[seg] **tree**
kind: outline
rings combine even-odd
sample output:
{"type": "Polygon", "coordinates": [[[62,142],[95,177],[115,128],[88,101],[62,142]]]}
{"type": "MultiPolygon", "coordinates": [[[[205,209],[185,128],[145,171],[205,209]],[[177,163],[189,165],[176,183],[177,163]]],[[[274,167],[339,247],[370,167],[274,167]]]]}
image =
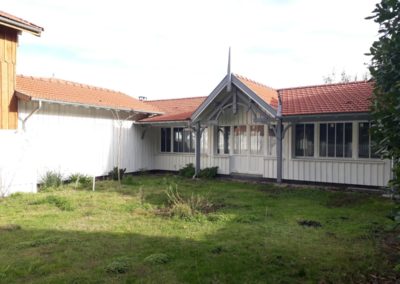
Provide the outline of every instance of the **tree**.
{"type": "Polygon", "coordinates": [[[374,88],[372,100],[372,126],[371,133],[374,140],[377,144],[377,152],[385,158],[393,159],[394,163],[393,171],[394,173],[394,178],[391,182],[392,187],[399,189],[400,185],[400,2],[397,0],[382,0],[372,12],[372,16],[365,18],[374,20],[379,26],[379,39],[373,43],[370,49],[370,54],[372,57],[369,69],[374,81],[374,88]]]}

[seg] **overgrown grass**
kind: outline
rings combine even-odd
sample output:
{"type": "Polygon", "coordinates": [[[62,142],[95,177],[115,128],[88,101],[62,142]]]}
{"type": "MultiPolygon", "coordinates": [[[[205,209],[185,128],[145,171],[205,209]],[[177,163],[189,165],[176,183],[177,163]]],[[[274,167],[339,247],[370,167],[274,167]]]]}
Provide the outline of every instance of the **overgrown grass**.
{"type": "Polygon", "coordinates": [[[31,194],[18,194],[0,201],[0,283],[142,283],[330,283],[373,282],[371,276],[394,275],[394,263],[389,261],[382,248],[382,238],[393,223],[385,216],[393,205],[390,200],[358,193],[343,193],[301,188],[280,188],[264,184],[253,184],[215,180],[189,180],[173,176],[141,176],[126,177],[121,188],[113,181],[96,182],[96,192],[80,187],[75,191],[73,184],[63,186],[61,190],[31,194]],[[190,218],[176,218],[170,214],[173,203],[165,192],[171,186],[178,189],[178,204],[187,204],[193,214],[190,218]],[[212,210],[203,209],[212,206],[212,210]]]}

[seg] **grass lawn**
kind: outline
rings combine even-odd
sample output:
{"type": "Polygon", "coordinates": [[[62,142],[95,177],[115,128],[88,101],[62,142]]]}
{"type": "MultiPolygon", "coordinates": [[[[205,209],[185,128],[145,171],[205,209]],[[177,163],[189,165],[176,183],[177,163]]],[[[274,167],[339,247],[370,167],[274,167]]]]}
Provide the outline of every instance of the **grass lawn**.
{"type": "Polygon", "coordinates": [[[172,176],[142,175],[128,179],[120,189],[113,181],[98,182],[96,193],[84,188],[75,190],[70,186],[65,186],[61,189],[33,194],[19,194],[0,200],[0,283],[226,283],[333,283],[370,282],[371,277],[393,274],[393,266],[382,248],[382,237],[393,224],[385,216],[393,206],[391,201],[375,196],[358,193],[344,193],[302,188],[281,188],[266,184],[255,184],[220,180],[208,181],[191,181],[172,176]],[[169,216],[170,212],[166,188],[176,184],[184,199],[199,194],[207,199],[211,205],[208,209],[191,217],[169,216]]]}

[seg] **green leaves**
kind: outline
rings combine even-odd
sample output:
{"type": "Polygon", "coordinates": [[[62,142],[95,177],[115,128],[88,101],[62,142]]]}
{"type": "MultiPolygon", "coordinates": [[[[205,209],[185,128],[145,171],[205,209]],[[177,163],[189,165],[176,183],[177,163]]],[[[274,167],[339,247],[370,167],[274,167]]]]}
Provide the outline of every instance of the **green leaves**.
{"type": "MultiPolygon", "coordinates": [[[[368,20],[373,20],[379,24],[379,39],[373,43],[370,49],[371,61],[369,68],[371,75],[375,82],[373,99],[371,108],[373,119],[372,135],[378,144],[379,153],[385,158],[394,159],[394,173],[400,173],[400,2],[397,0],[382,0],[373,11],[371,16],[367,17],[368,20]]],[[[400,175],[395,176],[390,184],[398,189],[400,186],[400,175]]]]}

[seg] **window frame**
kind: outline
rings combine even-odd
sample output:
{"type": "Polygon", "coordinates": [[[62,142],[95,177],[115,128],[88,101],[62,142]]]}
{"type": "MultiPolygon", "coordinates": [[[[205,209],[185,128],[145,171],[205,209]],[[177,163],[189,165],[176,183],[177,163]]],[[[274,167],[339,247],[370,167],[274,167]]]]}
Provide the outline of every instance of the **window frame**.
{"type": "Polygon", "coordinates": [[[249,129],[248,125],[244,124],[240,125],[234,125],[232,134],[233,138],[232,153],[234,155],[247,155],[249,152],[249,146],[248,129],[249,129]],[[240,135],[236,135],[235,130],[238,129],[244,129],[244,132],[240,131],[240,135]],[[235,140],[239,138],[238,145],[237,143],[238,148],[239,149],[236,149],[236,145],[237,141],[235,140]]]}
{"type": "Polygon", "coordinates": [[[369,130],[371,127],[371,122],[369,121],[358,121],[357,124],[357,132],[358,136],[357,143],[357,158],[360,159],[381,159],[381,157],[372,151],[373,146],[372,144],[374,143],[372,137],[372,136],[369,130]],[[360,125],[363,124],[367,124],[368,126],[368,157],[361,157],[360,154],[360,125]]]}
{"type": "Polygon", "coordinates": [[[295,123],[293,129],[293,139],[294,143],[293,144],[293,157],[296,158],[315,158],[315,152],[316,154],[315,147],[315,143],[316,139],[315,138],[316,130],[315,123],[295,123]],[[303,126],[302,145],[303,143],[302,149],[301,149],[303,153],[300,156],[297,152],[297,126],[303,126]],[[312,126],[312,135],[312,139],[310,140],[312,143],[310,147],[304,143],[306,143],[309,141],[306,138],[307,137],[307,133],[306,132],[307,126],[312,126]],[[306,155],[307,152],[308,154],[308,151],[312,151],[310,155],[306,155]]]}
{"type": "Polygon", "coordinates": [[[332,121],[330,122],[322,122],[318,123],[318,157],[322,158],[345,159],[353,159],[353,147],[354,137],[353,132],[354,126],[352,122],[347,121],[339,122],[332,121]],[[341,128],[342,141],[341,149],[342,147],[342,156],[338,156],[338,146],[341,144],[338,144],[338,129],[341,128]],[[322,147],[323,143],[322,142],[323,134],[321,130],[324,125],[325,130],[325,134],[324,141],[325,145],[322,147]],[[331,125],[333,125],[333,139],[331,138],[330,129],[331,125]],[[345,135],[350,133],[350,142],[348,142],[348,135],[345,135]],[[346,148],[346,142],[350,143],[346,148]],[[325,153],[324,155],[322,152],[324,147],[325,153]],[[333,154],[330,154],[330,151],[333,151],[333,154]],[[351,155],[347,155],[348,152],[351,155]],[[333,143],[331,146],[331,141],[333,143]],[[347,131],[350,130],[350,132],[347,131]]]}
{"type": "Polygon", "coordinates": [[[172,131],[171,127],[161,127],[160,130],[160,149],[159,147],[160,153],[171,153],[172,151],[172,131]],[[169,131],[169,138],[168,136],[163,139],[163,130],[164,130],[168,133],[169,131]],[[163,146],[163,141],[164,143],[164,147],[163,146]],[[169,150],[165,149],[168,148],[169,148],[169,150]],[[163,151],[163,147],[164,149],[163,151]]]}

